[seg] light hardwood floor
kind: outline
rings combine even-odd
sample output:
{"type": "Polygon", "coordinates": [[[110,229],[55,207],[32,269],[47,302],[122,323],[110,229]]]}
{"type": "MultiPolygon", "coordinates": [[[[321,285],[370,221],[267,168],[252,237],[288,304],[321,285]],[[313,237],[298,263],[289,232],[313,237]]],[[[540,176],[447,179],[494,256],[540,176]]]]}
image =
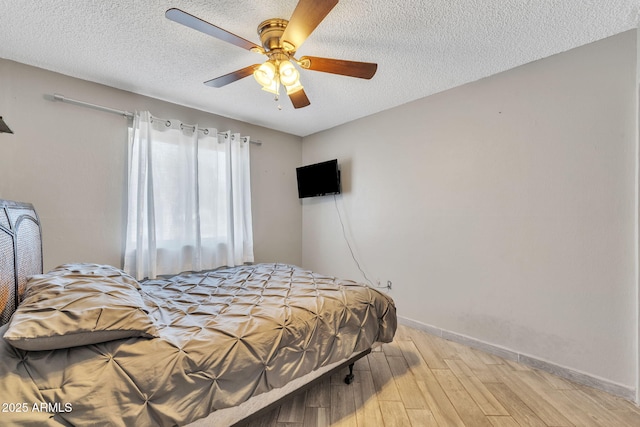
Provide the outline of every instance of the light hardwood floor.
{"type": "Polygon", "coordinates": [[[640,426],[640,409],[632,403],[597,390],[569,382],[553,375],[400,325],[393,343],[383,345],[355,364],[355,381],[347,386],[343,381],[346,370],[291,398],[287,402],[264,416],[249,423],[246,427],[322,427],[326,426],[373,427],[401,427],[462,426],[470,427],[565,426],[640,426]]]}

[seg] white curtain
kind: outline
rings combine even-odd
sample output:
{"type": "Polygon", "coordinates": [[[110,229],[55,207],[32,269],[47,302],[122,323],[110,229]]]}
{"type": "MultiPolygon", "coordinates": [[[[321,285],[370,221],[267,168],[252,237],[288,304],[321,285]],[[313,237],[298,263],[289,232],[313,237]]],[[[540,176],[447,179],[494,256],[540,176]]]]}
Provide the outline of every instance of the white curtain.
{"type": "Polygon", "coordinates": [[[184,271],[196,271],[253,262],[253,247],[250,184],[249,138],[227,132],[219,136],[216,129],[201,129],[172,120],[156,119],[148,111],[135,114],[129,137],[128,188],[128,217],[124,269],[138,279],[155,277],[162,274],[172,274],[184,271]]]}

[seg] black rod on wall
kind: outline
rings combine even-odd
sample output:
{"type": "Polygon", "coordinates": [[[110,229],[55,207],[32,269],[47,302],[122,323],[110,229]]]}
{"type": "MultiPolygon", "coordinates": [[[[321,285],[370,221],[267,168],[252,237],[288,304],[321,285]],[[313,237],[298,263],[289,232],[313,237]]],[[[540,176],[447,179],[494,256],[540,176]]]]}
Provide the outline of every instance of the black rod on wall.
{"type": "Polygon", "coordinates": [[[9,133],[13,134],[13,132],[4,121],[2,117],[0,115],[0,133],[9,133]]]}

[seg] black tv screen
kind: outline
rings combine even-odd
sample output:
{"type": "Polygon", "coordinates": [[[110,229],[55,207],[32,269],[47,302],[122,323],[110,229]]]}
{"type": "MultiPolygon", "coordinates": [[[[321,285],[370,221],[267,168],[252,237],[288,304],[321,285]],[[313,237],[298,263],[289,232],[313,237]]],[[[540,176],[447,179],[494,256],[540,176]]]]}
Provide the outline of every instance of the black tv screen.
{"type": "Polygon", "coordinates": [[[298,192],[299,198],[303,198],[333,194],[340,194],[340,174],[337,159],[328,161],[309,165],[297,168],[296,171],[298,187],[298,192]]]}

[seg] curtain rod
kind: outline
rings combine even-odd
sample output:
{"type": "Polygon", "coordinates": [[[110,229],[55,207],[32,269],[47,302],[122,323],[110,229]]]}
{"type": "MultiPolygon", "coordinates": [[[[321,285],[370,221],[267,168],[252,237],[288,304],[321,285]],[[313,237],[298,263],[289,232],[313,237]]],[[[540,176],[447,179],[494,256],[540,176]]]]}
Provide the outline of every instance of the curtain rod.
{"type": "Polygon", "coordinates": [[[133,113],[126,111],[119,110],[86,102],[65,97],[65,96],[60,94],[54,93],[53,96],[54,100],[73,104],[77,105],[96,109],[101,111],[108,112],[124,116],[124,117],[132,119],[135,115],[133,113]]]}
{"type": "MultiPolygon", "coordinates": [[[[70,103],[75,105],[87,107],[106,112],[117,114],[125,117],[129,119],[133,119],[134,114],[130,112],[111,108],[74,99],[65,96],[61,94],[53,93],[53,100],[63,102],[70,103]]],[[[262,141],[258,140],[257,141],[249,140],[250,144],[262,145],[262,141]]],[[[226,135],[226,133],[219,133],[219,135],[226,135]]]]}

